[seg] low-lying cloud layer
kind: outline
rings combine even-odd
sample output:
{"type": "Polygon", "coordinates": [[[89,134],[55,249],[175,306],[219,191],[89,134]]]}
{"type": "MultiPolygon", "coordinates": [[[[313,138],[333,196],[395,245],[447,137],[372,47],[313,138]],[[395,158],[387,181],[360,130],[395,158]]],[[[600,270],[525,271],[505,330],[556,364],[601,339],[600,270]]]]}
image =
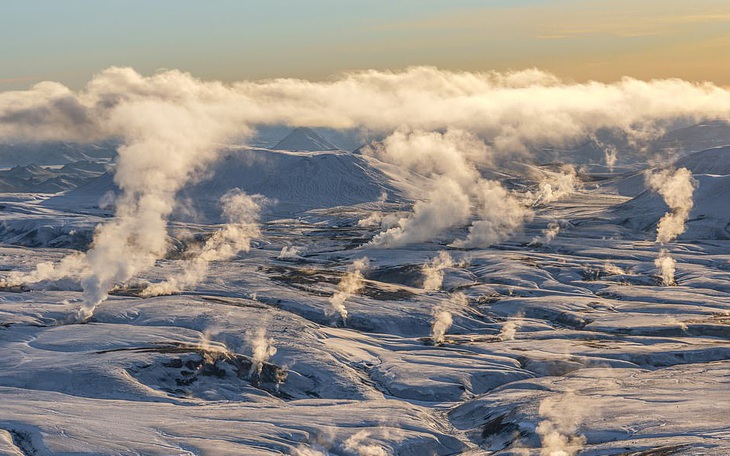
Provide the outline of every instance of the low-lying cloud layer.
{"type": "MultiPolygon", "coordinates": [[[[91,249],[83,256],[31,274],[34,281],[79,275],[84,291],[80,320],[88,319],[114,286],[127,281],[154,265],[167,249],[167,221],[174,208],[177,191],[203,176],[205,168],[218,158],[219,144],[245,138],[256,125],[281,124],[296,126],[366,129],[386,138],[382,147],[374,147],[372,153],[391,163],[428,174],[431,181],[409,215],[372,240],[375,245],[391,248],[413,242],[427,241],[449,229],[472,222],[467,237],[453,242],[457,247],[481,247],[504,239],[531,215],[499,182],[482,177],[481,170],[497,159],[527,155],[532,146],[543,144],[563,145],[589,136],[602,129],[620,131],[638,143],[675,121],[727,117],[730,112],[730,91],[710,84],[696,84],[676,79],[645,81],[625,78],[615,83],[568,83],[538,70],[503,73],[446,72],[431,67],[418,67],[399,72],[365,71],[345,74],[323,82],[282,79],[225,84],[200,80],[174,69],[145,77],[128,68],[111,68],[98,74],[79,92],[57,83],[42,82],[27,90],[0,93],[0,141],[34,141],[55,140],[85,142],[113,139],[121,141],[114,178],[121,192],[115,203],[117,217],[97,227],[91,249]]],[[[616,159],[613,151],[607,154],[608,166],[616,159]]]]}

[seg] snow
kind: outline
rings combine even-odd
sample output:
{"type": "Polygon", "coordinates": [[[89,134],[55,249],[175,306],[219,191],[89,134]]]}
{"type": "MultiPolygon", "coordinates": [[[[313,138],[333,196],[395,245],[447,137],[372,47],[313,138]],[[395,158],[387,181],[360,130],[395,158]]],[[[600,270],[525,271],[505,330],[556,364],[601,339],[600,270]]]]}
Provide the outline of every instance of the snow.
{"type": "Polygon", "coordinates": [[[297,128],[271,148],[277,150],[292,151],[296,152],[303,151],[320,151],[337,150],[338,148],[330,143],[313,130],[305,127],[297,128]]]}
{"type": "Polygon", "coordinates": [[[24,166],[17,166],[4,170],[0,170],[0,192],[32,192],[55,193],[73,188],[101,175],[105,170],[105,166],[100,163],[84,161],[65,164],[61,166],[48,166],[42,167],[35,164],[24,166]]]}
{"type": "MultiPolygon", "coordinates": [[[[219,211],[215,203],[230,189],[239,188],[250,194],[260,194],[269,199],[265,212],[278,216],[302,212],[313,209],[352,205],[375,201],[384,193],[397,195],[401,192],[392,185],[383,172],[369,165],[364,157],[340,151],[316,152],[294,152],[262,149],[230,148],[204,180],[184,190],[179,199],[183,201],[190,201],[192,206],[184,208],[180,213],[196,211],[209,220],[214,219],[219,211]]],[[[90,183],[47,200],[45,205],[53,209],[96,211],[106,195],[118,192],[111,173],[107,173],[90,183]]]]}
{"type": "MultiPolygon", "coordinates": [[[[730,147],[717,147],[693,154],[679,160],[673,165],[677,168],[686,168],[691,171],[697,184],[693,197],[694,206],[687,221],[687,231],[681,236],[686,239],[730,239],[730,201],[727,197],[730,193],[730,147]]],[[[622,218],[621,223],[629,227],[649,231],[655,230],[657,223],[667,210],[660,195],[645,189],[632,200],[616,210],[617,216],[622,218]]],[[[640,179],[644,178],[643,174],[636,174],[616,184],[620,194],[633,192],[625,191],[631,186],[638,187],[640,179]]]]}
{"type": "Polygon", "coordinates": [[[629,173],[641,168],[645,165],[648,157],[665,159],[669,157],[677,159],[711,148],[730,145],[730,126],[725,120],[717,120],[671,129],[657,137],[643,137],[638,145],[622,132],[610,131],[601,131],[574,144],[540,147],[535,151],[538,162],[546,164],[558,162],[566,162],[575,164],[593,173],[606,175],[615,172],[629,173]],[[606,164],[606,154],[615,151],[617,160],[612,170],[606,164]]]}
{"type": "Polygon", "coordinates": [[[61,165],[81,161],[108,161],[116,155],[116,145],[110,141],[97,144],[80,144],[57,142],[39,142],[37,143],[0,143],[0,167],[7,167],[31,165],[61,165]]]}
{"type": "MultiPolygon", "coordinates": [[[[138,292],[145,284],[163,280],[182,268],[180,254],[159,260],[155,267],[112,293],[86,325],[71,322],[82,293],[77,279],[0,289],[0,454],[314,454],[361,455],[542,454],[549,434],[582,445],[581,455],[730,455],[730,416],[726,398],[730,387],[730,241],[726,232],[730,158],[723,147],[680,159],[699,182],[687,232],[669,246],[677,263],[676,286],[660,286],[654,262],[659,250],[654,226],[668,207],[652,192],[623,197],[612,184],[584,187],[568,197],[537,207],[534,219],[505,242],[486,249],[453,249],[438,240],[386,250],[366,244],[381,228],[357,224],[374,212],[396,214],[408,208],[423,176],[405,175],[371,158],[339,151],[286,151],[231,147],[208,178],[183,191],[180,200],[193,200],[195,223],[179,213],[169,232],[208,235],[219,220],[213,202],[233,186],[273,199],[252,249],[228,261],[213,261],[208,278],[189,291],[143,299],[138,292]],[[330,300],[353,261],[369,257],[362,290],[346,298],[347,320],[329,315],[330,300]],[[453,259],[438,290],[424,290],[423,266],[445,249],[453,259]],[[277,350],[263,365],[261,376],[252,375],[253,340],[261,327],[277,350]],[[430,337],[435,309],[448,310],[454,322],[438,345],[430,337]],[[548,243],[530,243],[551,222],[560,221],[561,232],[548,243]],[[297,256],[279,256],[284,247],[297,247],[297,256]]],[[[40,262],[56,262],[74,249],[85,249],[94,226],[110,213],[97,207],[100,197],[115,189],[109,173],[89,185],[53,196],[25,193],[0,195],[0,279],[17,270],[28,271],[40,262]]],[[[467,227],[457,227],[449,237],[464,237],[467,227]]]]}

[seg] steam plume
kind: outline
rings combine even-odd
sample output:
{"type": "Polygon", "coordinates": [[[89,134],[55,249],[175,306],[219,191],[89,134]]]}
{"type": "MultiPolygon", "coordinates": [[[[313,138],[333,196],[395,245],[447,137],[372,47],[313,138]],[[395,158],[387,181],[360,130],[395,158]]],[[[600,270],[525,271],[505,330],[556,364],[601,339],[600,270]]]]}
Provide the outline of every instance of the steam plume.
{"type": "Polygon", "coordinates": [[[433,313],[431,336],[431,340],[435,345],[439,345],[445,343],[445,335],[451,327],[453,323],[453,317],[451,311],[447,310],[449,308],[457,309],[466,306],[468,303],[468,297],[463,293],[458,292],[451,295],[447,306],[439,306],[434,308],[433,313]]]}
{"type": "Polygon", "coordinates": [[[468,198],[456,182],[448,178],[442,178],[434,183],[434,188],[428,195],[426,200],[415,202],[412,215],[400,219],[397,225],[375,236],[371,241],[371,245],[389,248],[398,247],[413,243],[429,241],[439,234],[450,228],[464,224],[468,221],[470,203],[468,198]]]}
{"type": "Polygon", "coordinates": [[[606,260],[603,265],[603,272],[608,275],[622,275],[626,274],[626,271],[622,268],[609,262],[610,261],[606,260]]]}
{"type": "Polygon", "coordinates": [[[675,171],[665,170],[647,175],[647,181],[651,189],[660,194],[664,199],[670,210],[659,222],[657,229],[657,242],[664,244],[672,241],[685,231],[685,223],[693,206],[692,196],[697,183],[692,177],[691,171],[685,168],[681,168],[675,171]]]}
{"type": "Polygon", "coordinates": [[[537,432],[540,436],[542,445],[540,456],[574,456],[582,449],[586,439],[577,433],[579,422],[582,417],[582,409],[577,406],[578,402],[574,394],[568,392],[558,399],[549,397],[540,402],[539,415],[545,419],[537,426],[537,432]]]}
{"type": "MultiPolygon", "coordinates": [[[[401,72],[365,71],[345,74],[322,83],[287,79],[241,82],[230,85],[201,81],[179,71],[165,71],[146,78],[128,68],[111,68],[96,75],[83,90],[75,92],[60,84],[44,81],[25,91],[0,92],[0,140],[92,142],[107,139],[120,139],[125,144],[120,147],[114,179],[122,193],[116,202],[116,218],[96,228],[92,248],[86,255],[81,281],[84,291],[80,320],[87,319],[115,284],[124,282],[150,267],[166,251],[166,225],[178,191],[196,177],[217,157],[216,146],[248,132],[252,126],[271,124],[340,128],[362,127],[385,135],[396,131],[422,132],[420,136],[447,137],[448,142],[469,141],[475,145],[463,149],[461,162],[437,164],[433,176],[443,178],[414,209],[414,214],[374,240],[375,245],[395,246],[430,238],[448,228],[465,223],[471,212],[468,203],[478,207],[479,197],[461,188],[462,181],[470,189],[475,179],[460,181],[462,163],[488,163],[491,158],[525,154],[535,146],[545,144],[561,145],[583,139],[601,129],[617,130],[638,141],[679,119],[699,120],[726,117],[730,112],[730,91],[708,83],[697,84],[674,79],[645,82],[627,78],[611,84],[594,82],[571,84],[538,70],[503,73],[446,72],[430,67],[414,67],[401,72]],[[441,214],[438,210],[440,186],[458,201],[441,214]],[[460,132],[449,135],[448,131],[472,132],[490,140],[490,147],[480,146],[460,132]]],[[[515,226],[516,215],[507,225],[492,222],[498,215],[484,207],[474,211],[485,223],[475,223],[465,246],[485,245],[515,226]]]]}
{"type": "Polygon", "coordinates": [[[646,174],[646,181],[650,188],[660,194],[670,209],[660,220],[657,226],[657,241],[661,246],[659,256],[655,261],[655,266],[660,269],[664,285],[675,285],[675,277],[676,262],[672,257],[666,244],[674,240],[685,231],[685,223],[689,216],[693,205],[692,196],[697,183],[692,177],[691,171],[685,168],[681,168],[675,171],[667,169],[659,172],[646,174]]]}
{"type": "MultiPolygon", "coordinates": [[[[376,444],[368,444],[364,442],[370,437],[371,433],[366,430],[362,430],[350,436],[343,443],[334,443],[334,435],[318,435],[316,441],[311,443],[309,447],[301,445],[297,448],[293,449],[292,454],[298,456],[327,456],[331,454],[331,450],[343,454],[361,456],[386,456],[388,453],[384,448],[376,444]]],[[[389,434],[385,433],[386,438],[389,434]]]]}
{"type": "Polygon", "coordinates": [[[206,327],[200,334],[200,343],[199,341],[200,348],[207,352],[209,351],[213,352],[226,353],[229,351],[227,347],[224,342],[215,341],[214,338],[220,333],[220,329],[216,327],[206,327]]]}
{"type": "Polygon", "coordinates": [[[588,135],[592,141],[599,147],[604,150],[604,159],[609,172],[613,172],[618,159],[618,151],[615,145],[611,144],[605,143],[597,138],[594,134],[588,135]]]}
{"type": "Polygon", "coordinates": [[[292,450],[292,456],[328,456],[329,453],[324,447],[316,446],[320,448],[311,447],[307,447],[300,445],[299,447],[292,450]]]}
{"type": "Polygon", "coordinates": [[[273,345],[274,340],[266,337],[266,330],[262,326],[256,329],[252,342],[252,363],[251,370],[249,374],[250,377],[260,378],[264,363],[268,361],[270,357],[276,354],[277,350],[273,345]]]}
{"type": "Polygon", "coordinates": [[[559,234],[560,230],[560,224],[556,222],[551,222],[547,225],[546,229],[542,230],[542,235],[534,237],[530,243],[530,245],[548,244],[559,234]]]}
{"type": "Polygon", "coordinates": [[[142,296],[146,297],[170,294],[194,287],[207,276],[210,262],[229,259],[241,252],[249,252],[251,245],[251,239],[260,236],[258,221],[261,208],[262,197],[258,196],[254,197],[247,195],[239,189],[233,189],[221,197],[221,202],[223,213],[227,223],[210,237],[196,257],[189,261],[184,265],[182,273],[165,281],[151,285],[143,291],[142,296]]]}
{"type": "Polygon", "coordinates": [[[369,267],[369,260],[366,256],[353,262],[348,269],[347,273],[344,275],[338,285],[338,289],[330,299],[332,309],[329,315],[336,313],[342,318],[343,323],[347,320],[348,312],[344,304],[349,297],[358,292],[364,287],[365,283],[362,271],[369,267]]]}
{"type": "Polygon", "coordinates": [[[357,222],[358,227],[379,227],[385,230],[388,230],[398,225],[401,219],[395,214],[390,214],[386,215],[379,211],[376,211],[371,213],[368,217],[361,219],[357,222]]]}
{"type": "Polygon", "coordinates": [[[673,259],[669,250],[663,247],[659,251],[659,256],[655,259],[654,264],[660,271],[663,284],[667,286],[675,285],[676,260],[673,259]]]}
{"type": "Polygon", "coordinates": [[[430,291],[436,291],[440,289],[444,278],[444,270],[454,266],[454,261],[447,251],[440,251],[438,255],[429,262],[423,265],[422,270],[424,277],[423,289],[430,291]]]}
{"type": "Polygon", "coordinates": [[[360,227],[373,227],[380,226],[383,216],[382,212],[376,211],[371,213],[371,214],[364,218],[359,220],[357,224],[360,227]]]}
{"type": "Polygon", "coordinates": [[[471,133],[453,129],[443,133],[399,129],[381,143],[365,149],[365,153],[380,160],[397,165],[402,169],[430,178],[422,190],[427,196],[417,201],[410,215],[400,219],[396,225],[375,236],[371,242],[373,246],[388,247],[397,247],[412,243],[428,241],[451,228],[465,225],[473,214],[477,219],[470,228],[467,239],[454,241],[454,247],[479,247],[488,246],[504,239],[521,226],[529,211],[497,182],[482,178],[477,167],[492,164],[493,153],[484,142],[471,133]]]}
{"type": "Polygon", "coordinates": [[[304,252],[303,248],[295,246],[284,246],[281,251],[277,258],[278,259],[296,259],[300,258],[300,255],[304,252]]]}
{"type": "Polygon", "coordinates": [[[362,430],[346,439],[343,443],[343,448],[346,450],[359,456],[387,456],[386,451],[380,446],[373,444],[366,444],[362,443],[371,435],[368,431],[362,430]]]}
{"type": "Polygon", "coordinates": [[[549,203],[564,197],[574,192],[580,184],[580,180],[573,165],[564,165],[559,172],[544,171],[545,173],[539,184],[539,191],[535,199],[534,205],[549,203]]]}
{"type": "Polygon", "coordinates": [[[505,189],[497,181],[481,180],[474,187],[476,203],[476,210],[477,220],[472,223],[467,238],[454,241],[451,245],[458,248],[472,248],[487,247],[505,240],[513,233],[520,229],[525,221],[532,218],[532,212],[521,203],[518,199],[505,189]]]}
{"type": "Polygon", "coordinates": [[[44,262],[37,264],[35,270],[28,273],[24,273],[17,271],[11,271],[7,278],[0,280],[0,286],[8,287],[13,286],[18,286],[24,284],[33,284],[46,281],[55,281],[67,277],[79,277],[87,268],[84,255],[80,253],[73,253],[63,258],[59,263],[44,262]]]}
{"type": "Polygon", "coordinates": [[[85,255],[86,268],[80,280],[83,288],[82,305],[77,316],[81,321],[89,318],[98,304],[107,298],[108,291],[117,283],[124,282],[151,266],[166,250],[166,220],[174,208],[176,192],[189,182],[216,157],[216,143],[247,130],[232,113],[228,90],[216,83],[204,83],[175,70],[144,78],[130,69],[112,68],[95,77],[82,92],[74,93],[59,84],[43,83],[26,92],[8,92],[0,95],[0,137],[39,140],[93,141],[112,137],[123,138],[125,144],[119,148],[114,180],[122,192],[116,202],[116,217],[111,221],[97,227],[91,249],[85,255]]]}
{"type": "Polygon", "coordinates": [[[618,154],[617,150],[615,146],[610,146],[605,149],[604,154],[604,158],[609,172],[613,172],[618,159],[618,154]]]}
{"type": "Polygon", "coordinates": [[[452,313],[446,310],[439,310],[434,313],[432,324],[431,337],[434,344],[443,344],[445,340],[445,334],[450,328],[453,322],[452,313]]]}
{"type": "Polygon", "coordinates": [[[523,325],[523,319],[521,315],[511,318],[503,324],[500,332],[498,336],[502,341],[508,340],[512,340],[514,339],[518,329],[523,325]]]}

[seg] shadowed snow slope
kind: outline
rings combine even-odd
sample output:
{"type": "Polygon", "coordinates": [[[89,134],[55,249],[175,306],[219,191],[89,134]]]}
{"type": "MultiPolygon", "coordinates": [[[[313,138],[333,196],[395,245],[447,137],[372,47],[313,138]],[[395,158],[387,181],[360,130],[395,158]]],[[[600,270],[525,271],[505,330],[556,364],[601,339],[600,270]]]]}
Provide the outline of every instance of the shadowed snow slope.
{"type": "Polygon", "coordinates": [[[40,142],[42,143],[0,144],[0,167],[35,164],[44,165],[57,165],[80,161],[109,160],[116,155],[115,147],[112,143],[90,144],[77,144],[58,142],[40,142]]]}
{"type": "MultiPolygon", "coordinates": [[[[239,188],[249,194],[260,194],[276,202],[268,205],[268,212],[278,214],[294,213],[313,209],[356,204],[375,201],[385,192],[392,196],[399,194],[384,174],[371,166],[363,157],[343,152],[322,152],[318,153],[274,151],[262,149],[236,149],[227,154],[208,174],[206,179],[183,190],[180,200],[189,202],[199,214],[215,217],[220,211],[216,203],[224,193],[233,188],[239,188]]],[[[45,204],[51,207],[81,209],[98,207],[105,194],[117,191],[111,174],[106,174],[97,180],[75,190],[48,200],[45,204]]]]}
{"type": "MultiPolygon", "coordinates": [[[[728,227],[730,223],[730,173],[730,147],[718,147],[696,153],[677,161],[674,168],[687,168],[693,173],[693,177],[699,184],[693,195],[694,205],[687,223],[687,231],[680,237],[684,239],[730,239],[730,231],[728,227]]],[[[648,189],[630,201],[616,209],[616,214],[623,219],[622,224],[631,228],[646,230],[654,230],[658,221],[668,209],[660,195],[648,189]]],[[[625,183],[632,182],[635,187],[639,186],[639,179],[643,179],[643,175],[638,174],[626,179],[625,183]]]]}
{"type": "Polygon", "coordinates": [[[680,153],[688,153],[695,152],[714,147],[730,144],[730,125],[725,121],[718,120],[716,121],[709,121],[670,131],[654,142],[652,149],[656,152],[670,149],[680,153]]]}
{"type": "Polygon", "coordinates": [[[84,161],[65,164],[61,167],[44,167],[34,164],[23,166],[16,166],[6,170],[0,170],[0,192],[18,192],[55,193],[74,188],[99,176],[105,172],[105,165],[100,163],[84,161]]]}
{"type": "Polygon", "coordinates": [[[595,137],[590,137],[571,145],[539,147],[536,152],[537,162],[542,163],[564,162],[578,164],[593,172],[605,172],[611,170],[606,161],[610,153],[615,153],[615,170],[632,170],[642,166],[649,157],[680,158],[696,152],[711,148],[730,144],[730,126],[726,121],[718,120],[705,122],[669,131],[656,139],[647,139],[646,144],[634,144],[620,133],[605,131],[597,133],[595,137]]]}
{"type": "Polygon", "coordinates": [[[313,130],[305,127],[301,127],[295,129],[288,135],[273,147],[274,150],[297,151],[321,151],[335,150],[339,149],[323,138],[313,130]]]}
{"type": "MultiPolygon", "coordinates": [[[[394,250],[367,245],[380,227],[352,225],[351,220],[366,218],[375,204],[314,211],[261,224],[261,236],[244,255],[208,263],[208,277],[179,294],[144,298],[139,291],[178,275],[187,267],[186,252],[175,252],[114,290],[86,324],[68,324],[82,297],[78,277],[0,288],[0,444],[0,454],[74,454],[395,455],[404,456],[469,454],[728,456],[730,449],[726,396],[730,367],[730,275],[727,270],[728,240],[700,243],[673,242],[671,255],[676,261],[676,286],[660,286],[655,274],[656,236],[613,225],[601,215],[626,198],[603,194],[598,190],[578,190],[569,197],[540,207],[523,232],[494,247],[464,251],[429,241],[394,250]],[[370,258],[361,288],[346,298],[347,321],[331,313],[332,301],[356,260],[370,258]],[[437,291],[425,285],[424,267],[444,250],[451,259],[437,291]],[[434,345],[432,323],[434,312],[449,312],[451,324],[434,345]],[[549,244],[530,243],[552,220],[565,221],[549,244]],[[260,334],[265,334],[269,357],[255,370],[260,334]]],[[[260,189],[279,174],[264,172],[293,166],[292,176],[320,175],[304,168],[304,163],[347,163],[346,171],[363,164],[353,155],[234,150],[209,181],[199,183],[201,196],[212,198],[242,166],[260,189]]],[[[94,225],[101,219],[42,208],[34,195],[3,195],[0,218],[29,234],[31,226],[94,225]]],[[[67,251],[0,245],[0,279],[58,263],[67,251]]],[[[202,238],[211,228],[178,222],[177,227],[202,238]]],[[[377,209],[391,216],[398,206],[386,203],[377,209]]],[[[654,201],[659,216],[667,209],[662,201],[654,201]]]]}
{"type": "Polygon", "coordinates": [[[730,175],[730,146],[724,146],[722,147],[716,147],[701,151],[681,159],[675,163],[675,167],[679,168],[683,167],[689,169],[694,174],[730,175]]]}

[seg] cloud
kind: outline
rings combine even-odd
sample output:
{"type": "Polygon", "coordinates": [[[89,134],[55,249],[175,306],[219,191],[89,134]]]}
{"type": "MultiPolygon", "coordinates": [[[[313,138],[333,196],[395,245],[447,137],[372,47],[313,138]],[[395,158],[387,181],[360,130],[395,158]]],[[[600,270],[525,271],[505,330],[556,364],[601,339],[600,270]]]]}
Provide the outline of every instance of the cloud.
{"type": "Polygon", "coordinates": [[[261,235],[258,220],[262,205],[267,201],[261,195],[249,196],[239,189],[232,189],[221,197],[221,203],[226,223],[208,238],[200,251],[196,252],[194,257],[183,264],[183,271],[161,282],[150,285],[142,293],[142,297],[148,297],[170,294],[194,287],[208,276],[210,262],[230,259],[242,252],[248,252],[251,247],[251,240],[261,235]]]}
{"type": "Polygon", "coordinates": [[[493,164],[494,151],[473,134],[460,130],[449,130],[445,132],[407,131],[399,129],[380,143],[365,149],[363,153],[413,173],[428,178],[419,186],[420,193],[426,194],[415,203],[411,214],[400,219],[396,225],[375,236],[369,244],[379,247],[391,248],[430,240],[448,230],[465,225],[474,213],[478,219],[472,225],[467,239],[454,242],[455,247],[473,247],[488,246],[505,238],[520,227],[522,222],[530,212],[497,182],[482,178],[479,168],[493,164]]]}
{"type": "Polygon", "coordinates": [[[54,140],[90,142],[111,138],[121,140],[114,180],[122,192],[116,201],[116,218],[97,227],[91,249],[84,255],[83,308],[78,317],[86,320],[112,287],[128,280],[154,265],[155,260],[163,256],[167,247],[167,220],[173,210],[177,191],[199,178],[207,167],[220,156],[217,145],[244,136],[258,125],[271,124],[341,128],[362,128],[392,137],[386,146],[388,156],[410,167],[421,167],[433,173],[431,191],[416,204],[412,214],[378,239],[384,244],[395,245],[429,239],[445,229],[465,223],[472,216],[477,218],[464,245],[482,246],[518,227],[519,215],[502,222],[483,204],[501,192],[495,185],[482,182],[473,170],[497,159],[529,154],[531,146],[547,143],[566,144],[603,129],[621,130],[640,141],[647,131],[656,131],[676,120],[728,117],[730,110],[730,92],[711,84],[696,84],[676,79],[643,81],[627,78],[615,83],[566,83],[549,74],[535,70],[506,73],[479,73],[444,71],[431,67],[415,67],[399,72],[363,71],[344,74],[321,83],[287,78],[227,84],[203,81],[175,69],[145,77],[128,68],[110,68],[96,75],[83,89],[75,92],[55,82],[42,82],[25,91],[0,92],[0,141],[33,141],[54,140]],[[440,144],[448,152],[440,156],[448,162],[434,161],[436,148],[418,152],[417,145],[440,144]],[[396,154],[397,147],[412,148],[421,157],[412,164],[409,157],[396,154]],[[490,145],[480,144],[477,138],[490,138],[490,145]]]}
{"type": "Polygon", "coordinates": [[[332,315],[337,314],[341,317],[343,324],[347,322],[348,312],[344,303],[349,298],[363,289],[365,285],[365,280],[362,271],[369,269],[369,260],[366,256],[356,260],[349,266],[347,271],[340,281],[337,290],[330,299],[331,308],[327,312],[328,315],[332,315]]]}
{"type": "Polygon", "coordinates": [[[399,220],[397,225],[375,236],[369,244],[377,247],[392,248],[403,246],[408,244],[432,240],[435,236],[450,228],[465,224],[469,218],[470,204],[468,196],[464,194],[460,185],[448,177],[434,182],[433,188],[426,197],[426,199],[415,203],[412,214],[399,220]]]}
{"type": "Polygon", "coordinates": [[[523,204],[518,198],[502,187],[499,182],[481,179],[470,189],[476,201],[476,219],[469,228],[468,235],[465,239],[456,240],[451,245],[458,248],[472,248],[487,247],[505,240],[512,234],[520,229],[525,221],[532,218],[532,211],[523,204]]]}
{"type": "Polygon", "coordinates": [[[648,186],[663,197],[670,210],[660,219],[657,225],[657,241],[661,246],[659,255],[655,262],[655,266],[661,271],[663,285],[675,285],[676,260],[672,258],[666,244],[674,240],[685,231],[687,220],[693,207],[693,194],[698,183],[693,179],[691,171],[685,168],[681,168],[676,170],[666,169],[657,172],[647,171],[645,178],[648,186]]]}
{"type": "Polygon", "coordinates": [[[404,30],[415,31],[438,30],[443,33],[448,31],[481,30],[490,26],[506,33],[507,37],[532,36],[542,39],[563,39],[592,34],[600,34],[621,37],[647,36],[672,33],[682,26],[700,26],[709,24],[730,22],[730,8],[723,2],[716,0],[697,0],[691,4],[678,0],[652,0],[641,2],[633,2],[626,0],[596,0],[589,2],[574,0],[562,0],[545,5],[537,4],[532,5],[516,4],[512,6],[490,6],[457,9],[449,12],[440,12],[438,16],[399,22],[378,26],[378,31],[404,30]],[[511,24],[511,29],[505,28],[504,23],[511,24]]]}
{"type": "Polygon", "coordinates": [[[583,398],[577,396],[570,390],[557,397],[548,397],[542,400],[539,406],[539,414],[543,419],[535,429],[541,440],[541,456],[573,456],[579,453],[586,442],[586,438],[577,433],[580,422],[584,417],[588,408],[583,398]]]}
{"type": "Polygon", "coordinates": [[[445,269],[453,267],[455,264],[448,252],[444,251],[440,251],[438,255],[422,266],[422,272],[424,279],[423,288],[428,291],[439,291],[443,282],[445,269]]]}
{"type": "Polygon", "coordinates": [[[59,84],[43,82],[26,91],[0,93],[0,137],[23,137],[27,139],[68,139],[89,140],[91,136],[138,139],[149,130],[167,130],[169,138],[184,136],[186,125],[198,131],[197,119],[211,127],[211,136],[245,132],[248,126],[265,123],[287,123],[300,126],[361,127],[388,133],[402,127],[431,131],[450,128],[486,134],[495,139],[493,147],[507,153],[514,152],[514,146],[543,141],[561,142],[580,137],[601,128],[617,128],[632,131],[636,125],[672,120],[678,117],[715,117],[727,113],[730,100],[727,91],[709,84],[695,84],[675,79],[646,82],[627,78],[613,84],[591,83],[577,84],[564,83],[554,76],[537,70],[503,73],[479,73],[444,71],[431,67],[415,67],[399,72],[364,71],[345,74],[325,82],[285,79],[240,82],[230,85],[200,81],[175,69],[144,78],[129,68],[113,68],[100,73],[81,91],[73,92],[59,84]],[[170,124],[178,125],[177,131],[164,128],[170,124]]]}

